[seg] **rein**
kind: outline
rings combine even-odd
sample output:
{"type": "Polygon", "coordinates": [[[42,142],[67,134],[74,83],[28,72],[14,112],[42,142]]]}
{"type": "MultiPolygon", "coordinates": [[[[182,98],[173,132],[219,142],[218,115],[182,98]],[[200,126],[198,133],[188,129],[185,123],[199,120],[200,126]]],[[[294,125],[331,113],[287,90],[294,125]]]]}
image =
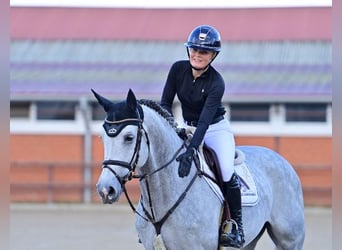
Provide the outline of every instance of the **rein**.
{"type": "MultiPolygon", "coordinates": [[[[183,200],[198,176],[199,176],[198,171],[192,178],[186,188],[175,203],[166,213],[159,221],[156,221],[153,214],[153,208],[151,203],[150,203],[150,207],[152,215],[151,216],[143,205],[143,203],[141,203],[143,210],[148,219],[154,226],[158,235],[160,234],[162,225],[174,211],[183,200]]],[[[150,202],[151,200],[150,197],[150,193],[148,190],[150,202]]],[[[142,201],[142,196],[141,199],[142,201]]]]}
{"type": "Polygon", "coordinates": [[[145,179],[148,195],[149,202],[149,206],[151,211],[151,215],[147,210],[143,203],[143,196],[140,201],[145,216],[141,215],[136,209],[130,199],[126,188],[124,183],[122,186],[123,190],[133,212],[135,213],[145,220],[152,223],[154,226],[158,236],[161,232],[161,228],[163,224],[175,210],[185,198],[187,193],[195,182],[196,178],[205,174],[204,172],[200,170],[199,160],[195,158],[195,163],[197,171],[188,184],[183,192],[174,204],[166,213],[160,220],[156,221],[153,211],[153,207],[150,190],[148,182],[147,177],[149,177],[170,165],[177,157],[181,151],[186,145],[184,140],[184,142],[179,149],[178,149],[170,160],[159,168],[155,170],[148,174],[145,174],[141,176],[137,175],[133,175],[132,178],[138,178],[140,182],[145,179]]]}

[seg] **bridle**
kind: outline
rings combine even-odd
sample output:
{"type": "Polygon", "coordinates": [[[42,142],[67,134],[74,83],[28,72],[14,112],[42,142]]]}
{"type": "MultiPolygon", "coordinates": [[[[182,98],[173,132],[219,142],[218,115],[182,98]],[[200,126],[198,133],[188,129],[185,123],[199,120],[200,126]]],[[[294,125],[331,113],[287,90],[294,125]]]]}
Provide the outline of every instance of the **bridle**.
{"type": "Polygon", "coordinates": [[[142,125],[143,120],[139,118],[134,118],[130,119],[126,119],[117,121],[111,121],[105,120],[105,124],[119,124],[123,127],[127,126],[129,124],[135,123],[138,127],[137,131],[136,142],[133,154],[130,161],[128,162],[116,160],[111,160],[111,159],[103,161],[102,166],[103,164],[103,168],[105,168],[111,171],[115,176],[118,180],[122,187],[125,187],[125,183],[130,180],[134,177],[134,173],[139,160],[139,152],[141,147],[141,143],[143,134],[145,135],[147,143],[148,149],[149,150],[150,150],[148,134],[142,125]],[[122,167],[128,169],[128,174],[123,177],[119,176],[110,166],[111,165],[117,165],[122,167]]]}
{"type": "Polygon", "coordinates": [[[190,188],[193,184],[196,178],[205,174],[200,169],[200,164],[198,158],[195,161],[195,163],[197,170],[196,174],[192,178],[183,192],[175,203],[160,220],[156,221],[153,211],[153,207],[149,185],[148,178],[171,164],[175,160],[182,150],[186,145],[185,140],[181,146],[167,162],[160,167],[147,174],[139,175],[134,174],[136,169],[139,158],[139,153],[141,146],[142,139],[143,135],[145,135],[148,148],[148,151],[150,151],[150,144],[148,134],[143,126],[143,116],[142,109],[139,104],[138,114],[138,118],[134,118],[121,120],[117,121],[109,121],[106,119],[104,124],[115,125],[119,125],[121,129],[129,124],[138,126],[137,133],[137,137],[135,146],[133,154],[130,161],[128,162],[116,160],[111,160],[111,159],[103,161],[103,168],[105,168],[112,172],[119,182],[129,204],[133,212],[135,213],[145,220],[152,223],[156,230],[157,234],[160,234],[162,225],[178,206],[185,197],[190,188]],[[128,194],[125,184],[134,178],[138,178],[140,182],[145,179],[151,213],[149,213],[143,204],[142,200],[143,200],[141,196],[140,202],[145,215],[140,214],[134,206],[128,194]],[[117,165],[124,168],[128,169],[128,173],[122,177],[116,173],[114,169],[109,166],[112,165],[117,165]]]}
{"type": "Polygon", "coordinates": [[[104,122],[103,127],[106,133],[110,137],[116,137],[122,130],[122,129],[128,125],[135,125],[138,127],[137,131],[136,142],[133,154],[130,161],[126,162],[117,160],[112,160],[110,159],[103,161],[102,165],[113,173],[118,180],[122,187],[128,180],[132,179],[133,173],[134,173],[139,160],[139,154],[143,132],[145,134],[148,146],[148,150],[150,150],[149,143],[149,139],[147,133],[142,124],[144,116],[142,108],[139,104],[135,111],[137,118],[125,118],[120,120],[116,120],[112,121],[108,119],[108,115],[104,122]],[[117,165],[122,167],[128,169],[128,174],[123,177],[119,176],[109,165],[117,165]]]}

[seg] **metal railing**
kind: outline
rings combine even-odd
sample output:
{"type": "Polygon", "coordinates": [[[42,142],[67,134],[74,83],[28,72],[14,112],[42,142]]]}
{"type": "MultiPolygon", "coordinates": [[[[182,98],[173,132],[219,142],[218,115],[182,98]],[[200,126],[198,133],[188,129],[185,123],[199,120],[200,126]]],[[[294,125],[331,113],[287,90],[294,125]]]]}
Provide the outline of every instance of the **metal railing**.
{"type": "Polygon", "coordinates": [[[95,186],[95,179],[93,177],[102,164],[98,163],[89,164],[79,163],[57,163],[29,162],[12,162],[10,166],[10,175],[11,179],[10,184],[10,195],[11,201],[46,202],[83,202],[87,203],[94,202],[94,197],[96,193],[95,186]],[[87,172],[88,177],[84,179],[84,177],[87,172]]]}
{"type": "MultiPolygon", "coordinates": [[[[42,202],[46,203],[63,202],[94,203],[101,202],[96,190],[96,182],[101,170],[101,163],[96,163],[86,164],[82,163],[32,162],[12,162],[10,166],[10,198],[12,202],[42,202]],[[88,178],[83,178],[86,172],[88,178]]],[[[302,181],[304,198],[308,205],[325,205],[330,206],[332,201],[331,172],[331,166],[294,166],[302,181]]],[[[136,201],[139,199],[140,193],[137,179],[127,183],[127,188],[132,199],[136,201]]]]}

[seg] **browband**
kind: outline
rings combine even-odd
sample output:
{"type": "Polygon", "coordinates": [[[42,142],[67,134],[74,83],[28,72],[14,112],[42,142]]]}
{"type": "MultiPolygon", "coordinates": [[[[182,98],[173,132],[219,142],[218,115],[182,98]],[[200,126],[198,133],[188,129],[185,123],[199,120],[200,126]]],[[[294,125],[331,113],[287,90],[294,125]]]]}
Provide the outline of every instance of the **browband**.
{"type": "Polygon", "coordinates": [[[107,117],[105,120],[105,123],[114,124],[124,123],[127,122],[134,122],[134,121],[138,122],[142,122],[142,120],[137,118],[129,118],[121,120],[115,121],[111,121],[107,120],[107,117]]]}
{"type": "Polygon", "coordinates": [[[122,129],[128,125],[134,125],[139,126],[140,123],[141,125],[142,120],[138,119],[125,119],[123,120],[112,122],[105,121],[103,125],[103,127],[106,133],[109,137],[114,137],[118,135],[122,130],[122,129]]]}

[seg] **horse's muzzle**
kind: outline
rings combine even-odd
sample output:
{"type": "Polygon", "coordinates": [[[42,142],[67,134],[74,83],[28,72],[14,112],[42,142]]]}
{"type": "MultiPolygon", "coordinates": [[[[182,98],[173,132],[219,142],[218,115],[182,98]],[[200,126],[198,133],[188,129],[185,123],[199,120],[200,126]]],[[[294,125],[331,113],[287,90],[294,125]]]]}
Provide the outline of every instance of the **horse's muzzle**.
{"type": "Polygon", "coordinates": [[[108,190],[106,188],[102,188],[102,190],[101,191],[98,187],[98,192],[99,194],[102,199],[103,204],[110,204],[114,203],[117,199],[115,193],[116,195],[116,193],[113,187],[109,187],[108,190]]]}

